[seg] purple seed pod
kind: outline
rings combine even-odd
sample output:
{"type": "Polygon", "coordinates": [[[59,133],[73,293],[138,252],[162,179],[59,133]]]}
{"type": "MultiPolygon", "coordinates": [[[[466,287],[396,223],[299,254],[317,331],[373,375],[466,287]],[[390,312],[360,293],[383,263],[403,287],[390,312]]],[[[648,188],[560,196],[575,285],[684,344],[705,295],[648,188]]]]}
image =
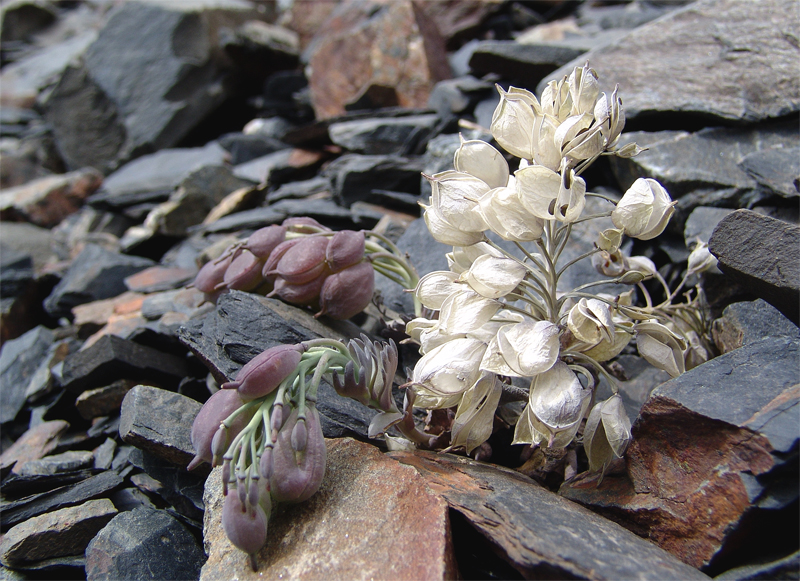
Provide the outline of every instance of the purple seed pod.
{"type": "Polygon", "coordinates": [[[273,443],[277,440],[277,436],[283,425],[283,421],[284,417],[283,412],[283,404],[276,402],[273,406],[272,413],[270,419],[271,438],[273,443]]]}
{"type": "Polygon", "coordinates": [[[246,511],[247,507],[246,503],[247,501],[247,493],[246,480],[245,475],[241,474],[237,476],[237,493],[240,503],[242,511],[246,511]]]}
{"type": "Polygon", "coordinates": [[[278,244],[273,250],[263,267],[262,272],[262,276],[267,279],[273,279],[276,275],[276,268],[278,263],[286,252],[301,241],[303,238],[294,238],[296,239],[286,240],[278,244]]]}
{"type": "Polygon", "coordinates": [[[233,260],[225,273],[223,281],[225,285],[230,289],[246,291],[250,291],[259,286],[262,282],[262,262],[250,252],[246,250],[242,250],[240,254],[233,260]]]}
{"type": "Polygon", "coordinates": [[[286,227],[289,231],[297,233],[312,234],[322,231],[327,232],[331,231],[330,229],[322,225],[317,221],[312,218],[303,216],[304,217],[294,217],[288,218],[283,221],[282,226],[286,227]]]}
{"type": "Polygon", "coordinates": [[[268,482],[271,477],[273,469],[273,445],[267,445],[264,449],[261,456],[259,467],[261,477],[268,482]]]}
{"type": "Polygon", "coordinates": [[[326,261],[331,271],[335,273],[360,262],[364,255],[365,249],[365,235],[363,231],[358,232],[349,230],[344,230],[336,233],[329,241],[326,251],[326,261]]]}
{"type": "Polygon", "coordinates": [[[319,488],[325,473],[326,453],[325,441],[321,429],[318,411],[313,404],[306,406],[306,424],[308,435],[304,452],[297,452],[293,449],[291,440],[293,431],[298,420],[298,410],[294,409],[279,433],[273,453],[273,468],[270,480],[271,493],[275,500],[286,502],[299,502],[309,499],[319,488]]]}
{"type": "Polygon", "coordinates": [[[305,418],[300,417],[294,427],[291,434],[291,443],[292,449],[296,452],[302,452],[306,449],[308,438],[308,433],[305,418]]]}
{"type": "Polygon", "coordinates": [[[300,344],[294,345],[278,345],[268,349],[258,355],[241,368],[233,382],[228,382],[222,385],[223,390],[236,389],[240,397],[246,401],[265,396],[275,390],[296,368],[300,361],[303,349],[300,344]]]}
{"type": "Polygon", "coordinates": [[[224,424],[220,424],[220,426],[215,433],[212,439],[211,447],[212,457],[212,466],[218,465],[227,448],[228,442],[228,431],[224,424]]]}
{"type": "Polygon", "coordinates": [[[260,483],[260,477],[256,474],[251,476],[250,483],[248,488],[247,497],[247,502],[252,511],[257,506],[261,503],[259,501],[261,496],[260,483]]]}
{"type": "Polygon", "coordinates": [[[285,240],[286,227],[273,224],[269,226],[259,229],[249,236],[246,245],[243,247],[248,250],[259,259],[266,260],[277,246],[285,240]]]}
{"type": "Polygon", "coordinates": [[[223,282],[225,272],[233,259],[233,254],[230,253],[219,259],[209,261],[201,268],[196,276],[193,284],[199,290],[207,294],[212,294],[216,292],[216,287],[223,282]]]}
{"type": "Polygon", "coordinates": [[[368,262],[361,262],[338,273],[330,275],[324,282],[320,295],[320,302],[321,310],[314,317],[318,317],[324,314],[334,319],[341,320],[348,319],[367,307],[372,299],[374,288],[374,271],[372,265],[368,262]]]}
{"type": "Polygon", "coordinates": [[[231,464],[230,460],[224,460],[222,467],[222,482],[223,496],[228,496],[228,487],[230,480],[230,474],[231,464]]]}
{"type": "Polygon", "coordinates": [[[305,284],[328,272],[327,265],[325,261],[326,251],[328,244],[328,238],[320,236],[310,236],[303,239],[286,251],[277,264],[275,270],[277,275],[291,284],[305,284]]]}
{"type": "Polygon", "coordinates": [[[254,511],[245,510],[238,495],[230,494],[225,497],[222,513],[222,523],[224,531],[232,544],[249,555],[253,558],[266,543],[268,518],[264,510],[260,505],[256,505],[254,511]]]}
{"type": "MultiPolygon", "coordinates": [[[[211,463],[213,459],[212,442],[219,429],[222,422],[232,413],[245,403],[236,391],[228,390],[220,390],[211,396],[203,406],[195,418],[192,425],[191,438],[196,455],[187,468],[190,470],[197,467],[204,461],[211,463]]],[[[234,420],[228,431],[228,437],[234,438],[246,425],[254,415],[255,409],[251,412],[243,412],[234,420]]]]}
{"type": "Polygon", "coordinates": [[[287,303],[299,306],[311,306],[318,305],[320,292],[328,274],[324,273],[307,283],[298,285],[289,283],[284,279],[279,277],[276,279],[273,291],[267,295],[268,297],[277,296],[287,303]]]}

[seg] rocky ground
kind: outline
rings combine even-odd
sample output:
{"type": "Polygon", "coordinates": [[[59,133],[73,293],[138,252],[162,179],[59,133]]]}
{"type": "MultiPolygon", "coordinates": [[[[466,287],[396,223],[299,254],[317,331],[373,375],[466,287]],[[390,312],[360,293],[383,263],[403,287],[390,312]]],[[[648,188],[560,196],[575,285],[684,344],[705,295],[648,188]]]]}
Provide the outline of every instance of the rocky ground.
{"type": "MultiPolygon", "coordinates": [[[[217,0],[87,1],[12,0],[0,6],[0,269],[2,315],[0,365],[0,579],[193,579],[262,578],[331,579],[701,579],[800,579],[798,500],[800,244],[797,207],[800,196],[800,17],[795,0],[731,0],[602,2],[467,0],[431,2],[217,0]],[[635,427],[625,461],[603,479],[541,483],[529,478],[508,430],[497,430],[491,463],[431,452],[390,452],[367,436],[371,411],[322,387],[318,406],[328,444],[328,472],[317,496],[274,517],[256,574],[221,532],[219,472],[185,472],[192,455],[191,421],[217,384],[266,347],[313,338],[388,334],[383,320],[412,314],[409,296],[387,279],[376,280],[376,305],[347,322],[315,319],[307,311],[249,293],[232,291],[210,305],[196,289],[186,289],[211,248],[292,216],[309,216],[334,229],[373,229],[398,242],[421,274],[446,267],[445,248],[428,235],[416,202],[428,200],[429,186],[419,175],[450,169],[459,134],[486,139],[499,84],[535,89],[589,60],[606,91],[619,84],[628,118],[626,139],[649,149],[633,159],[600,160],[585,176],[590,188],[617,197],[639,176],[656,177],[679,203],[664,237],[634,246],[674,282],[697,238],[709,243],[722,271],[703,275],[719,356],[674,379],[643,364],[632,349],[621,356],[623,398],[635,427]]],[[[589,248],[597,233],[577,227],[572,257],[589,248]]],[[[398,369],[414,365],[414,349],[407,348],[398,369]]]]}

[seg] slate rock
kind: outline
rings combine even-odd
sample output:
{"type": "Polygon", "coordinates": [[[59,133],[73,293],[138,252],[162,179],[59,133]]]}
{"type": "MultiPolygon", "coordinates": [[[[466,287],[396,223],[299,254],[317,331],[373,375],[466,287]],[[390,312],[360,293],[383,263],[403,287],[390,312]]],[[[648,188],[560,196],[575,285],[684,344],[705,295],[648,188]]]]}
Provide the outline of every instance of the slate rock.
{"type": "Polygon", "coordinates": [[[797,575],[800,570],[800,550],[795,552],[781,559],[769,562],[760,562],[756,564],[746,565],[729,570],[714,578],[719,581],[741,581],[779,579],[791,579],[798,576],[797,575]]]}
{"type": "Polygon", "coordinates": [[[785,198],[794,199],[800,196],[798,189],[800,170],[800,147],[784,147],[754,152],[746,156],[739,164],[760,186],[769,192],[785,198]]]}
{"type": "Polygon", "coordinates": [[[153,261],[145,258],[125,255],[107,250],[95,244],[90,244],[81,252],[45,301],[45,309],[53,316],[70,316],[72,307],[92,301],[114,297],[126,291],[124,279],[146,268],[155,265],[153,261]]]}
{"type": "Polygon", "coordinates": [[[286,148],[258,157],[237,165],[233,170],[233,175],[239,179],[248,181],[256,184],[269,182],[271,173],[286,166],[289,162],[292,154],[292,148],[286,148]]]}
{"type": "Polygon", "coordinates": [[[11,473],[2,481],[3,495],[6,500],[17,499],[39,493],[51,491],[57,488],[83,481],[98,473],[96,469],[81,469],[70,472],[44,475],[33,475],[25,476],[11,473]]]}
{"type": "Polygon", "coordinates": [[[53,343],[54,337],[52,331],[42,326],[38,326],[18,338],[5,342],[0,353],[0,409],[0,423],[10,422],[14,419],[25,404],[27,386],[53,343]]]}
{"type": "Polygon", "coordinates": [[[0,216],[4,220],[21,219],[42,227],[51,227],[57,225],[67,216],[77,211],[87,197],[94,193],[101,185],[103,177],[98,171],[92,168],[87,168],[65,174],[41,178],[13,188],[9,188],[0,193],[0,216]]]}
{"type": "Polygon", "coordinates": [[[123,482],[123,479],[116,471],[106,471],[76,483],[50,491],[32,495],[13,502],[4,503],[0,506],[3,510],[0,516],[0,524],[4,529],[45,513],[77,505],[99,497],[103,497],[123,482]]]}
{"type": "Polygon", "coordinates": [[[286,148],[288,145],[275,138],[265,134],[255,133],[228,133],[217,139],[217,143],[230,153],[231,158],[230,163],[235,166],[286,148]]]}
{"type": "Polygon", "coordinates": [[[755,4],[746,0],[700,0],[632,31],[617,42],[591,51],[558,70],[539,85],[538,95],[547,80],[560,78],[588,60],[600,76],[602,90],[610,91],[619,83],[628,120],[646,116],[686,114],[736,121],[754,122],[796,113],[800,108],[800,77],[796,76],[797,46],[790,39],[800,36],[798,20],[785,17],[793,11],[792,0],[769,0],[755,4]]]}
{"type": "MultiPolygon", "coordinates": [[[[40,272],[43,267],[54,258],[54,253],[51,247],[54,238],[49,230],[25,223],[4,222],[0,231],[0,252],[6,252],[9,248],[31,258],[35,272],[40,272]]],[[[4,289],[6,275],[4,271],[2,278],[2,295],[8,297],[9,293],[4,289]]],[[[8,263],[4,255],[0,261],[0,268],[5,269],[8,263]]]]}
{"type": "Polygon", "coordinates": [[[56,448],[59,438],[69,429],[69,423],[63,420],[54,420],[42,423],[28,430],[0,455],[0,470],[4,473],[17,463],[21,465],[28,461],[41,458],[52,452],[56,448]]]}
{"type": "Polygon", "coordinates": [[[136,488],[132,487],[118,490],[113,493],[109,497],[119,512],[123,512],[130,511],[139,507],[145,507],[153,509],[157,508],[151,501],[149,497],[143,492],[136,488]]]}
{"type": "Polygon", "coordinates": [[[712,334],[716,345],[721,353],[726,353],[743,346],[770,337],[787,337],[800,339],[800,329],[770,304],[761,299],[753,301],[733,303],[725,308],[721,318],[714,320],[712,327],[712,334]]]}
{"type": "Polygon", "coordinates": [[[343,207],[331,199],[321,199],[308,200],[293,200],[287,199],[274,203],[270,207],[273,211],[281,213],[288,217],[308,216],[335,230],[348,229],[352,230],[371,229],[383,217],[384,213],[381,209],[358,201],[348,207],[343,207]]]}
{"type": "Polygon", "coordinates": [[[56,13],[53,6],[40,0],[13,0],[4,4],[0,13],[0,33],[4,42],[15,41],[26,41],[32,35],[44,29],[56,19],[56,13]]]}
{"type": "Polygon", "coordinates": [[[191,440],[191,424],[201,407],[198,402],[180,394],[145,385],[138,385],[127,393],[121,407],[119,433],[123,441],[153,454],[170,462],[183,466],[187,465],[195,455],[191,440]]]}
{"type": "Polygon", "coordinates": [[[130,462],[145,473],[131,475],[130,480],[141,490],[159,496],[179,514],[187,517],[198,523],[202,522],[204,509],[203,502],[203,490],[205,481],[210,471],[210,467],[205,465],[189,472],[184,467],[166,461],[142,449],[136,449],[130,456],[130,462]]]}
{"type": "Polygon", "coordinates": [[[102,499],[89,501],[78,506],[66,508],[32,518],[11,528],[0,542],[0,561],[9,566],[66,556],[82,555],[92,538],[117,514],[117,510],[109,499],[102,499]]]}
{"type": "Polygon", "coordinates": [[[267,195],[267,201],[273,203],[285,199],[303,199],[319,193],[330,192],[331,188],[330,180],[326,177],[322,176],[317,176],[306,180],[296,181],[284,184],[279,187],[267,195]]]}
{"type": "Polygon", "coordinates": [[[116,515],[89,544],[86,550],[86,575],[88,580],[97,581],[123,578],[137,581],[167,579],[196,579],[205,560],[205,555],[191,533],[177,520],[165,511],[142,507],[116,515]]]}
{"type": "Polygon", "coordinates": [[[62,472],[69,472],[88,467],[92,464],[94,458],[92,453],[87,451],[68,451],[62,453],[43,457],[43,458],[20,463],[15,467],[14,471],[21,476],[44,475],[50,475],[62,472]]]}
{"type": "Polygon", "coordinates": [[[375,155],[394,154],[401,155],[411,149],[410,145],[425,141],[438,121],[438,117],[432,113],[425,115],[414,115],[392,118],[382,118],[362,119],[338,121],[329,125],[329,135],[334,144],[338,145],[351,152],[375,155]]]}
{"type": "Polygon", "coordinates": [[[450,76],[443,39],[421,7],[410,1],[403,1],[386,4],[363,1],[338,5],[308,50],[309,84],[311,99],[317,118],[324,119],[345,113],[345,105],[365,96],[377,106],[425,107],[433,84],[450,76]],[[370,92],[382,94],[377,102],[370,92]],[[345,76],[339,71],[347,71],[345,76]]]}
{"type": "Polygon", "coordinates": [[[470,33],[475,33],[484,22],[503,8],[503,2],[496,0],[467,0],[465,1],[450,1],[431,3],[423,3],[422,8],[431,20],[435,23],[437,28],[448,44],[448,48],[452,48],[453,44],[467,38],[470,33]]]}
{"type": "Polygon", "coordinates": [[[135,274],[125,278],[124,282],[128,289],[133,292],[150,293],[174,289],[183,286],[191,281],[197,273],[197,269],[190,269],[175,267],[154,266],[143,270],[135,274]]]}
{"type": "Polygon", "coordinates": [[[687,219],[684,229],[684,238],[687,248],[691,248],[698,238],[702,241],[708,243],[714,230],[720,221],[730,214],[734,210],[725,208],[717,208],[700,206],[691,211],[687,219]]]}
{"type": "Polygon", "coordinates": [[[461,114],[468,113],[479,99],[490,93],[494,88],[492,84],[486,81],[477,79],[470,75],[464,75],[456,78],[441,81],[436,84],[431,92],[428,102],[428,107],[434,110],[439,116],[443,118],[453,114],[461,114]]]}
{"type": "Polygon", "coordinates": [[[369,200],[373,189],[390,190],[418,194],[420,172],[424,169],[422,163],[416,159],[393,156],[347,154],[340,157],[328,165],[323,174],[331,180],[335,197],[343,205],[348,206],[357,201],[369,200]]]}
{"type": "Polygon", "coordinates": [[[93,467],[98,470],[106,470],[110,468],[117,448],[116,441],[110,438],[106,438],[106,440],[99,446],[93,450],[93,467]]]}
{"type": "Polygon", "coordinates": [[[22,294],[34,280],[34,271],[32,258],[27,254],[22,251],[3,245],[0,248],[0,291],[3,297],[16,297],[22,294]]]}
{"type": "Polygon", "coordinates": [[[204,147],[165,149],[139,158],[126,164],[109,175],[105,180],[99,192],[90,199],[90,203],[116,209],[145,201],[165,201],[173,191],[193,172],[205,166],[218,166],[224,162],[228,154],[218,143],[211,142],[204,147]]]}
{"type": "Polygon", "coordinates": [[[208,233],[235,232],[243,230],[255,230],[259,228],[273,224],[279,224],[287,217],[285,213],[276,210],[271,207],[262,207],[249,210],[245,210],[230,214],[208,223],[202,227],[202,231],[208,233]]]}
{"type": "Polygon", "coordinates": [[[431,490],[442,496],[451,508],[460,513],[499,550],[501,555],[525,578],[648,579],[708,579],[705,575],[679,561],[671,555],[617,525],[541,487],[527,477],[511,470],[452,455],[416,451],[412,452],[390,452],[389,456],[400,462],[414,467],[426,480],[431,490]]]}
{"type": "Polygon", "coordinates": [[[756,296],[770,303],[796,324],[800,324],[800,227],[748,210],[737,210],[722,220],[717,226],[709,242],[709,250],[718,260],[718,267],[730,280],[756,296]]]}
{"type": "Polygon", "coordinates": [[[249,20],[238,27],[232,32],[228,29],[223,29],[221,37],[221,43],[225,50],[228,57],[234,62],[241,73],[255,79],[263,79],[276,71],[293,69],[297,68],[299,57],[299,38],[295,32],[286,28],[257,20],[249,20]]]}
{"type": "Polygon", "coordinates": [[[122,4],[114,8],[96,39],[86,51],[82,66],[68,70],[58,83],[47,103],[46,118],[51,125],[63,158],[70,169],[90,165],[108,172],[121,162],[147,152],[174,146],[204,117],[225,100],[230,88],[221,81],[227,67],[221,53],[215,46],[220,29],[257,16],[250,4],[230,1],[218,3],[212,11],[202,2],[122,4]]]}
{"type": "Polygon", "coordinates": [[[328,452],[326,473],[319,491],[306,502],[289,507],[271,520],[266,545],[258,554],[258,572],[250,570],[246,555],[234,547],[226,537],[221,525],[222,498],[220,469],[215,469],[206,484],[205,501],[204,538],[210,557],[201,572],[201,581],[234,575],[241,579],[280,578],[314,578],[363,580],[386,577],[387,572],[400,579],[448,579],[456,577],[457,571],[452,551],[446,502],[426,487],[425,481],[414,470],[383,455],[374,447],[348,439],[326,441],[328,452]],[[380,550],[387,539],[391,539],[392,550],[380,550]]]}
{"type": "Polygon", "coordinates": [[[89,348],[78,352],[65,360],[62,375],[62,386],[72,393],[80,393],[87,389],[105,385],[117,380],[123,379],[155,382],[166,386],[178,384],[188,373],[186,362],[182,359],[162,351],[111,335],[104,335],[89,348]]]}
{"type": "Polygon", "coordinates": [[[785,536],[773,522],[797,523],[796,502],[797,443],[800,438],[796,419],[800,396],[797,380],[798,340],[780,337],[759,340],[713,359],[658,387],[646,402],[632,429],[633,438],[626,454],[627,474],[607,476],[599,486],[596,481],[577,479],[563,485],[560,494],[590,507],[649,539],[687,563],[715,574],[752,556],[753,547],[779,546],[785,536]]]}
{"type": "Polygon", "coordinates": [[[583,54],[584,50],[563,46],[522,44],[515,41],[489,40],[480,42],[474,49],[468,65],[475,76],[482,76],[489,73],[494,73],[510,81],[516,86],[533,90],[540,81],[555,70],[583,54]]]}

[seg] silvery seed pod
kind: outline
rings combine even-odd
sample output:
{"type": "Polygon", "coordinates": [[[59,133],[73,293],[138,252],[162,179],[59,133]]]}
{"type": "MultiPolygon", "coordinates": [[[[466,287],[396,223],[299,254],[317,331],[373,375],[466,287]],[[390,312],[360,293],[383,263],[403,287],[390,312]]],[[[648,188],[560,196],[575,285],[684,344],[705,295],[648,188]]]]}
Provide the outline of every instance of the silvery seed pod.
{"type": "Polygon", "coordinates": [[[319,415],[314,404],[305,407],[307,434],[307,441],[304,451],[298,452],[292,446],[292,434],[299,418],[298,409],[293,409],[279,433],[273,451],[272,472],[270,480],[271,493],[275,500],[286,502],[299,502],[309,499],[319,488],[325,473],[326,453],[325,440],[320,426],[319,415]]]}
{"type": "Polygon", "coordinates": [[[222,385],[223,390],[236,389],[242,399],[249,400],[265,396],[277,388],[296,368],[300,361],[304,347],[300,345],[279,345],[268,349],[258,355],[241,368],[234,381],[226,383],[222,385]]]}

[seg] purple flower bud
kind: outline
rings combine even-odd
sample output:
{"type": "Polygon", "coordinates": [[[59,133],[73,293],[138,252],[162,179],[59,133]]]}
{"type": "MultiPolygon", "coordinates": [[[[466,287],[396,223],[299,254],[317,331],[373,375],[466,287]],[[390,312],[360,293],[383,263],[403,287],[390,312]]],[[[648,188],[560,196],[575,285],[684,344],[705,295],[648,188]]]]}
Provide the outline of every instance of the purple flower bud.
{"type": "Polygon", "coordinates": [[[233,260],[227,269],[224,276],[224,283],[228,288],[236,290],[249,291],[253,290],[259,286],[263,281],[262,272],[262,262],[250,252],[246,250],[242,250],[240,254],[233,260]]]}
{"type": "Polygon", "coordinates": [[[295,370],[300,361],[303,349],[301,345],[279,345],[266,350],[258,355],[241,368],[234,381],[222,385],[224,389],[236,388],[241,398],[246,401],[265,396],[275,390],[280,384],[285,379],[295,370]]]}
{"type": "Polygon", "coordinates": [[[273,225],[259,229],[249,236],[245,248],[258,258],[262,260],[267,259],[276,247],[285,240],[286,227],[273,224],[273,225]]]}
{"type": "Polygon", "coordinates": [[[320,292],[328,273],[324,273],[307,283],[298,285],[290,284],[285,279],[278,277],[275,282],[274,289],[268,296],[277,296],[288,303],[299,306],[310,306],[318,304],[320,292]]]}
{"type": "Polygon", "coordinates": [[[237,477],[237,493],[240,503],[242,512],[246,510],[247,494],[246,480],[244,475],[240,474],[237,477]]]}
{"type": "Polygon", "coordinates": [[[309,217],[303,216],[301,217],[294,217],[288,218],[283,221],[282,225],[292,232],[310,234],[316,233],[321,231],[326,232],[330,231],[330,229],[322,225],[317,221],[309,217]]]}
{"type": "Polygon", "coordinates": [[[305,419],[300,417],[294,427],[291,434],[291,443],[292,449],[296,452],[301,452],[306,449],[308,438],[308,434],[305,419]]]}
{"type": "Polygon", "coordinates": [[[238,495],[229,495],[224,499],[222,514],[222,526],[230,541],[238,548],[253,557],[264,546],[267,536],[267,525],[268,521],[266,513],[260,505],[255,505],[255,511],[246,511],[238,495]]]}
{"type": "Polygon", "coordinates": [[[329,241],[326,251],[326,260],[331,271],[335,273],[360,262],[364,255],[365,247],[365,235],[363,231],[358,232],[349,230],[343,230],[335,234],[329,241]]]}
{"type": "Polygon", "coordinates": [[[268,482],[271,477],[273,468],[273,445],[267,445],[263,451],[261,457],[259,467],[261,477],[268,482]]]}
{"type": "Polygon", "coordinates": [[[294,429],[298,421],[298,410],[294,409],[279,433],[273,453],[273,469],[270,480],[271,494],[276,500],[286,502],[299,502],[309,499],[319,488],[325,473],[326,453],[325,440],[320,426],[319,415],[314,404],[306,406],[307,441],[304,452],[297,452],[293,449],[291,440],[294,429]]]}
{"type": "Polygon", "coordinates": [[[270,419],[271,437],[273,443],[277,440],[277,436],[283,425],[283,404],[275,402],[270,419]]]}
{"type": "Polygon", "coordinates": [[[251,510],[255,510],[255,507],[259,505],[260,493],[260,480],[258,475],[252,475],[251,478],[248,490],[247,497],[247,502],[251,510]]]}
{"type": "MultiPolygon", "coordinates": [[[[213,458],[212,445],[213,440],[220,427],[221,423],[232,413],[245,403],[236,391],[226,390],[220,390],[211,396],[203,406],[193,421],[191,436],[192,443],[197,455],[188,468],[193,469],[203,461],[212,462],[213,458]]],[[[235,437],[253,417],[255,410],[251,412],[242,412],[233,422],[229,430],[228,437],[235,437]]]]}
{"type": "Polygon", "coordinates": [[[222,480],[223,496],[227,496],[228,492],[228,487],[230,480],[230,474],[231,464],[230,460],[224,460],[222,468],[222,480]]]}
{"type": "Polygon", "coordinates": [[[218,465],[227,448],[228,442],[228,431],[224,424],[220,424],[220,426],[215,433],[212,439],[211,447],[212,457],[212,466],[218,465]]]}
{"type": "Polygon", "coordinates": [[[325,259],[325,254],[328,243],[328,238],[320,236],[310,236],[301,240],[285,252],[278,262],[275,269],[277,275],[291,284],[305,284],[328,272],[328,268],[325,259]]]}
{"type": "Polygon", "coordinates": [[[368,262],[362,262],[331,275],[325,280],[320,295],[320,301],[321,311],[314,316],[318,317],[324,314],[334,319],[342,320],[350,318],[367,307],[372,299],[374,288],[374,271],[372,265],[368,262]]]}

